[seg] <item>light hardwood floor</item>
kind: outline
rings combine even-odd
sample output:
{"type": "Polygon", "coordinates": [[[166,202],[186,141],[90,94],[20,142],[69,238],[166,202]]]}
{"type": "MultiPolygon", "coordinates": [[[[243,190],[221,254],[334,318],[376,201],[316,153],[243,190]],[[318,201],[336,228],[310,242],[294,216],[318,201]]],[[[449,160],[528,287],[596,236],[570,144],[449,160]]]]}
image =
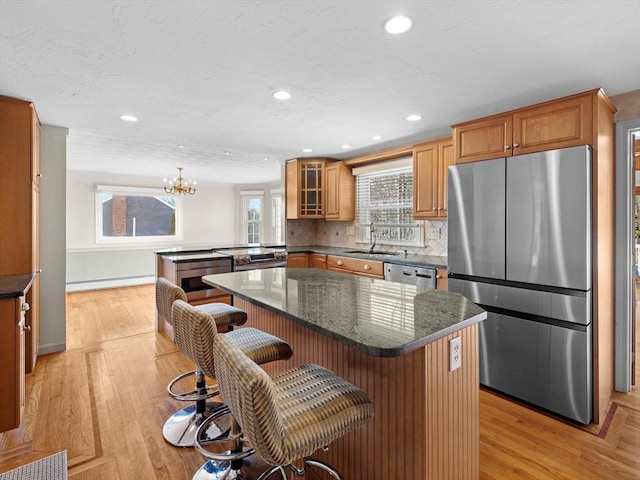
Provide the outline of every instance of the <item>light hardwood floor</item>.
{"type": "MultiPolygon", "coordinates": [[[[163,421],[182,405],[167,396],[165,389],[167,382],[176,375],[192,368],[190,363],[165,336],[154,332],[154,286],[137,287],[68,294],[67,299],[67,351],[40,357],[34,373],[27,375],[27,405],[22,427],[0,435],[0,472],[62,450],[67,450],[70,479],[189,479],[205,459],[191,449],[179,449],[164,443],[161,432],[163,421]]],[[[480,448],[481,480],[528,479],[576,479],[611,480],[640,479],[640,392],[637,385],[631,394],[615,394],[609,414],[602,424],[580,428],[481,389],[480,402],[481,443],[480,448]]]]}

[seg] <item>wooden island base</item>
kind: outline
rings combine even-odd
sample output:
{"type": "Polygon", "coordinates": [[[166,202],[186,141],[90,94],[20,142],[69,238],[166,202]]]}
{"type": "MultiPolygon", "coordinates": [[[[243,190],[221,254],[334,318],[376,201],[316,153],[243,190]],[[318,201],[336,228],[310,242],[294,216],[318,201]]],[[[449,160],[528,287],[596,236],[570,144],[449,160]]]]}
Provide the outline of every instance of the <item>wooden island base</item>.
{"type": "Polygon", "coordinates": [[[478,326],[474,324],[399,357],[375,357],[316,332],[235,296],[235,305],[247,312],[249,321],[245,324],[278,336],[290,344],[294,352],[292,359],[263,366],[272,375],[302,363],[316,363],[332,370],[365,391],[373,401],[375,412],[373,421],[361,429],[352,432],[331,444],[328,452],[318,451],[313,457],[330,463],[348,480],[383,480],[407,478],[425,480],[477,480],[479,476],[479,383],[478,326]],[[449,372],[449,339],[461,336],[462,366],[453,372],[449,372]]]}

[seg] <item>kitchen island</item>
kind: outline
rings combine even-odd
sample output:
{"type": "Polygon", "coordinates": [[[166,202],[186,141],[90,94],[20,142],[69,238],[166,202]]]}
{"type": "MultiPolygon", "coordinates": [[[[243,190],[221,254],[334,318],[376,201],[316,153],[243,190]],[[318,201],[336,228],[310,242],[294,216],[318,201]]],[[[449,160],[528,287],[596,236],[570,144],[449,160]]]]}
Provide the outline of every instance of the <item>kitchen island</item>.
{"type": "Polygon", "coordinates": [[[290,344],[294,352],[292,359],[263,366],[272,375],[298,364],[315,363],[327,367],[364,390],[374,403],[375,414],[372,422],[334,442],[327,452],[319,451],[313,457],[331,463],[348,479],[388,480],[392,478],[477,480],[479,474],[478,323],[487,317],[483,310],[459,294],[325,270],[276,268],[204,276],[203,281],[234,296],[234,304],[248,313],[249,321],[245,324],[278,336],[290,344]],[[450,340],[460,337],[460,367],[450,372],[450,340]]]}

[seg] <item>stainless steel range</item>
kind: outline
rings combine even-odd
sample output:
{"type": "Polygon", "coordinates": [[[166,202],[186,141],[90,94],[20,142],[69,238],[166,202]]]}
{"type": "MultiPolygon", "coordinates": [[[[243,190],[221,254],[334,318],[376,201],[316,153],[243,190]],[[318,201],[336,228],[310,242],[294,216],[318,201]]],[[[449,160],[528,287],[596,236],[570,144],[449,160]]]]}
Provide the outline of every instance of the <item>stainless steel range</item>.
{"type": "Polygon", "coordinates": [[[217,250],[216,253],[228,255],[232,257],[233,261],[233,271],[241,271],[279,267],[286,267],[287,259],[287,252],[283,249],[260,247],[243,247],[243,248],[224,250],[217,250]]]}

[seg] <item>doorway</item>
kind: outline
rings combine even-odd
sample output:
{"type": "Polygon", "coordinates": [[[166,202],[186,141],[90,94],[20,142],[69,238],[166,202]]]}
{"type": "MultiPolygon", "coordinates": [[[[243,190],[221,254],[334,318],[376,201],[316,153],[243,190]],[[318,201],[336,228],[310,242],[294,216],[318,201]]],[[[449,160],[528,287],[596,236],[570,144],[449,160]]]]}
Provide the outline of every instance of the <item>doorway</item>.
{"type": "Polygon", "coordinates": [[[615,306],[616,310],[615,327],[615,390],[622,392],[630,392],[634,382],[635,354],[636,337],[638,333],[635,327],[635,292],[636,280],[640,271],[640,252],[636,245],[640,243],[640,219],[640,199],[636,200],[636,185],[640,186],[640,163],[640,155],[636,157],[636,152],[640,152],[640,118],[616,123],[616,250],[615,254],[616,276],[616,290],[615,306]]]}

